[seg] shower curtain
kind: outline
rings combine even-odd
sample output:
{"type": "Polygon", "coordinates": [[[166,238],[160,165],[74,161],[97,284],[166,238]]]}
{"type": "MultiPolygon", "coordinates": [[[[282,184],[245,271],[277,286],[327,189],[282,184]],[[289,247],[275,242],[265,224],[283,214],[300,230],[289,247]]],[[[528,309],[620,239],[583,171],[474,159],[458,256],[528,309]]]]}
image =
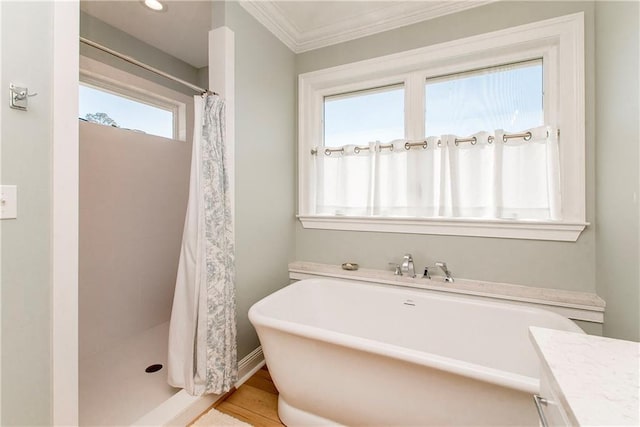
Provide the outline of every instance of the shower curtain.
{"type": "Polygon", "coordinates": [[[189,196],[169,331],[168,366],[168,381],[171,386],[183,388],[192,395],[227,392],[237,380],[237,347],[236,339],[234,246],[228,171],[225,158],[224,101],[214,93],[194,97],[195,130],[193,144],[189,196]]]}

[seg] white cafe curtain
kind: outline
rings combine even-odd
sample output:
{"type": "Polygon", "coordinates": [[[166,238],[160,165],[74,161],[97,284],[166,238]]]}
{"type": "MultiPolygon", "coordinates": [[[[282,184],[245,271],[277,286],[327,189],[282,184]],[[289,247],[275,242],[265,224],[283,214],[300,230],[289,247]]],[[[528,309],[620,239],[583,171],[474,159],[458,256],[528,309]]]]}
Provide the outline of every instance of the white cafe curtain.
{"type": "Polygon", "coordinates": [[[328,151],[318,150],[315,161],[316,215],[407,217],[421,217],[552,220],[561,220],[559,154],[556,128],[542,126],[520,132],[528,137],[512,138],[501,129],[490,132],[479,132],[471,136],[444,135],[427,137],[424,142],[392,141],[388,143],[374,142],[365,147],[349,145],[328,151]]]}

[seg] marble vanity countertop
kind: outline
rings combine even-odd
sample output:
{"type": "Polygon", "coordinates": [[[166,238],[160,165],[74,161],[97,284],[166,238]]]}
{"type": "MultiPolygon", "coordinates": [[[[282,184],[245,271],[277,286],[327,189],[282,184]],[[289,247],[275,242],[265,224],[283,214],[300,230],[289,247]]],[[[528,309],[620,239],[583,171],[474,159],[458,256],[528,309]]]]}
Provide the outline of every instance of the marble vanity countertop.
{"type": "Polygon", "coordinates": [[[562,404],[572,425],[581,426],[624,425],[640,426],[640,343],[535,327],[530,327],[530,336],[532,341],[550,381],[551,388],[562,404]]]}

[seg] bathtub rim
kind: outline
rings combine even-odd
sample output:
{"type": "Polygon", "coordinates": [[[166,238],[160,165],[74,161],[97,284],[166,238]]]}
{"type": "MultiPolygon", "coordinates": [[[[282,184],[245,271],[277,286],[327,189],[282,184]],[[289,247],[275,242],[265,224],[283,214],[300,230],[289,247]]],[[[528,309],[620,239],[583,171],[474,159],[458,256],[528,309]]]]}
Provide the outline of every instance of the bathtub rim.
{"type": "Polygon", "coordinates": [[[527,312],[550,314],[566,320],[575,330],[569,332],[584,333],[580,328],[568,319],[550,311],[531,307],[525,307],[504,302],[477,300],[466,297],[430,293],[426,290],[399,288],[392,285],[336,279],[313,278],[299,281],[286,286],[255,303],[249,310],[248,317],[255,328],[264,327],[302,337],[308,338],[343,347],[381,355],[413,364],[435,369],[489,383],[529,393],[539,393],[539,379],[430,353],[423,352],[366,338],[359,337],[335,331],[328,331],[318,327],[270,317],[259,310],[280,294],[291,292],[290,289],[307,286],[318,282],[322,283],[326,282],[371,288],[375,288],[401,292],[405,295],[426,296],[448,301],[452,300],[474,305],[505,307],[527,312]]]}

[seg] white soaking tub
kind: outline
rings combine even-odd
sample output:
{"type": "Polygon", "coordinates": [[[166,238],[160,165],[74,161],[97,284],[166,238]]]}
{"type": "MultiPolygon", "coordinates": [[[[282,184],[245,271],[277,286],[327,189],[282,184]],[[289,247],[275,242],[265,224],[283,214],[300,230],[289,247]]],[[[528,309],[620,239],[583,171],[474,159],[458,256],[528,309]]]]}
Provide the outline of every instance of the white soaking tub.
{"type": "Polygon", "coordinates": [[[380,426],[471,425],[537,425],[538,419],[531,396],[539,391],[538,361],[528,337],[529,325],[576,332],[583,332],[573,322],[555,313],[509,304],[438,295],[426,291],[329,279],[307,279],[288,286],[266,297],[250,308],[249,317],[257,331],[271,376],[280,393],[278,407],[279,416],[287,426],[316,425],[380,426]]]}

